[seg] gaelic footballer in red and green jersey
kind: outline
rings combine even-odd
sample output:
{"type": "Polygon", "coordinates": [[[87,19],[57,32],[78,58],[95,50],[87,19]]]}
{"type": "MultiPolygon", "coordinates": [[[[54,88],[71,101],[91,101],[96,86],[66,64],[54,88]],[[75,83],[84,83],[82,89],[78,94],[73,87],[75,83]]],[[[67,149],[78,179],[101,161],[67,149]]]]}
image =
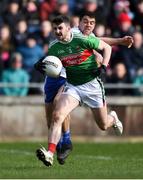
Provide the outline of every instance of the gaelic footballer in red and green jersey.
{"type": "Polygon", "coordinates": [[[68,42],[63,42],[56,40],[52,42],[49,46],[48,56],[49,55],[57,56],[62,62],[62,63],[66,70],[67,77],[67,81],[72,84],[75,85],[80,85],[90,81],[95,78],[95,74],[92,73],[94,69],[95,70],[98,67],[97,64],[94,53],[93,54],[93,49],[98,49],[99,43],[100,40],[98,38],[91,36],[86,37],[81,34],[77,33],[72,33],[72,37],[70,41],[68,42]]]}

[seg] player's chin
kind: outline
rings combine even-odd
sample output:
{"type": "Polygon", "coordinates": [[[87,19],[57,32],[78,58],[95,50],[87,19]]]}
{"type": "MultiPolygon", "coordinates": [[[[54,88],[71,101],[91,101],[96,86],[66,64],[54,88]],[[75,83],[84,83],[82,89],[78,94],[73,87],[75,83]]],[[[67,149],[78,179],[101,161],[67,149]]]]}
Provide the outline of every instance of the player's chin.
{"type": "Polygon", "coordinates": [[[58,40],[62,40],[61,41],[63,40],[63,36],[56,36],[58,40]]]}
{"type": "Polygon", "coordinates": [[[84,31],[85,36],[86,35],[90,35],[92,32],[92,31],[87,29],[87,30],[84,31]]]}

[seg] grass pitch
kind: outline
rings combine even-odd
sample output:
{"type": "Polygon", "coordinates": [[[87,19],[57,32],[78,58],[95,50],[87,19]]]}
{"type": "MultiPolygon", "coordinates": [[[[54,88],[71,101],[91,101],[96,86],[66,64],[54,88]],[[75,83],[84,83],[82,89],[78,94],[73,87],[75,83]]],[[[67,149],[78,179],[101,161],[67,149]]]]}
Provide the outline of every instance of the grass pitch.
{"type": "MultiPolygon", "coordinates": [[[[112,179],[127,178],[131,179],[135,178],[139,179],[143,179],[143,143],[74,143],[74,148],[71,154],[67,160],[65,165],[59,165],[55,157],[54,165],[49,168],[43,165],[41,161],[38,161],[35,155],[35,150],[39,147],[39,143],[32,143],[0,143],[0,178],[4,179],[7,178],[16,179],[14,178],[22,179],[20,178],[37,179],[52,179],[52,178],[56,179],[60,178],[65,179],[72,179],[70,178],[79,179],[77,178],[84,179],[101,179],[99,178],[106,179],[104,178],[112,179]]],[[[46,143],[42,143],[46,147],[46,143]]]]}

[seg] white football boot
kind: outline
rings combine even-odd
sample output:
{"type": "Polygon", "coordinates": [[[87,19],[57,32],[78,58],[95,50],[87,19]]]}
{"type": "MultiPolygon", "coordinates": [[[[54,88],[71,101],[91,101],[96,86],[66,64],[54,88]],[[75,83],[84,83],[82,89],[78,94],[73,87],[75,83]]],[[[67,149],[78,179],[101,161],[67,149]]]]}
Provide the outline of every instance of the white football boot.
{"type": "Polygon", "coordinates": [[[47,166],[52,166],[53,164],[53,155],[49,152],[43,147],[40,148],[36,150],[36,154],[39,160],[40,160],[47,166]]]}
{"type": "Polygon", "coordinates": [[[114,117],[115,121],[113,127],[116,134],[118,136],[122,135],[123,131],[123,126],[121,121],[119,120],[117,115],[115,111],[111,111],[110,114],[110,115],[114,117]]]}

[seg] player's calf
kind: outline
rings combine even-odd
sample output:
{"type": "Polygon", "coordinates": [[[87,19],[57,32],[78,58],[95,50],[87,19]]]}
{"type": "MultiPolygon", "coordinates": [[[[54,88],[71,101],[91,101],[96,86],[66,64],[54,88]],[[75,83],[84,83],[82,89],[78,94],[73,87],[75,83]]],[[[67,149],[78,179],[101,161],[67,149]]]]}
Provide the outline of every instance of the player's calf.
{"type": "Polygon", "coordinates": [[[65,144],[63,143],[61,148],[58,149],[57,147],[57,159],[59,163],[59,164],[63,165],[64,164],[67,157],[68,157],[72,150],[73,148],[71,140],[70,143],[66,144],[65,142],[65,144]]]}

